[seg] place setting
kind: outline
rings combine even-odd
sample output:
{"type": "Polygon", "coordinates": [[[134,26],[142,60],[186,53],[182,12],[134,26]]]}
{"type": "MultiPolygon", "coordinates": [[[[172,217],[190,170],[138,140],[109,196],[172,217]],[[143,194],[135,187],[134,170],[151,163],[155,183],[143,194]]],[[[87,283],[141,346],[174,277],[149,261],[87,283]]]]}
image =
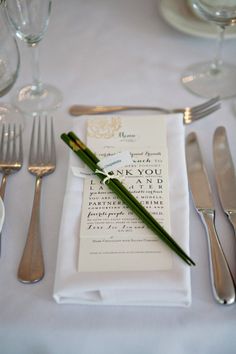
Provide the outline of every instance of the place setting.
{"type": "Polygon", "coordinates": [[[236,103],[234,53],[236,2],[231,0],[183,0],[179,1],[163,0],[93,0],[65,2],[61,0],[0,0],[0,266],[1,350],[6,354],[30,354],[34,352],[68,354],[112,353],[116,354],[149,353],[188,354],[190,347],[193,354],[234,353],[235,345],[234,333],[236,292],[236,253],[235,107],[236,103]]]}
{"type": "MultiPolygon", "coordinates": [[[[235,286],[233,276],[215,227],[215,208],[196,132],[191,132],[186,137],[186,126],[192,127],[200,121],[205,121],[222,107],[223,99],[236,95],[230,79],[234,80],[234,67],[222,63],[220,49],[214,62],[189,67],[180,79],[181,87],[203,98],[202,102],[193,106],[164,107],[157,105],[98,105],[73,104],[68,107],[68,115],[73,116],[71,130],[60,132],[60,142],[69,155],[68,166],[64,166],[68,171],[58,237],[58,246],[54,288],[52,297],[59,304],[120,305],[179,307],[190,307],[192,302],[191,271],[198,265],[190,249],[189,191],[191,191],[195,206],[206,228],[209,246],[209,276],[215,301],[223,306],[235,303],[235,286]]],[[[42,281],[46,274],[42,237],[40,227],[40,205],[47,202],[40,199],[43,176],[54,175],[59,159],[55,139],[53,115],[57,114],[62,102],[62,94],[60,90],[41,81],[39,73],[38,44],[43,38],[47,29],[52,2],[22,2],[20,8],[17,1],[9,0],[1,5],[7,19],[7,24],[16,37],[27,44],[32,55],[33,69],[33,83],[13,92],[12,107],[19,115],[20,119],[12,123],[4,119],[1,123],[0,170],[3,176],[0,192],[3,201],[5,197],[6,179],[15,172],[18,176],[24,167],[35,177],[35,190],[29,226],[17,272],[17,279],[23,284],[33,284],[42,281]],[[31,143],[25,150],[23,134],[25,125],[31,125],[31,143]],[[23,151],[27,151],[28,163],[23,151]]],[[[223,186],[233,183],[234,169],[231,154],[223,152],[222,144],[229,150],[225,127],[219,127],[215,132],[213,144],[218,188],[223,207],[231,223],[235,225],[234,204],[230,198],[231,191],[223,186]],[[220,170],[226,171],[227,177],[221,174],[220,170]],[[228,171],[229,160],[231,165],[228,171]]],[[[219,49],[222,45],[225,27],[235,24],[236,6],[227,5],[227,12],[223,4],[209,7],[203,0],[195,0],[188,3],[206,20],[217,24],[221,31],[219,49]]],[[[18,55],[12,82],[2,90],[2,96],[13,88],[20,68],[18,55]]],[[[20,55],[15,39],[10,35],[13,50],[20,55]]],[[[2,219],[10,217],[3,204],[1,213],[2,219]]]]}
{"type": "MultiPolygon", "coordinates": [[[[169,172],[164,179],[163,175],[158,179],[169,184],[169,206],[164,191],[162,204],[169,210],[170,225],[164,226],[165,239],[159,228],[157,234],[184,262],[191,266],[195,266],[194,261],[180,248],[176,240],[185,245],[185,250],[189,241],[187,233],[188,225],[188,201],[185,205],[189,182],[193,194],[197,209],[202,216],[209,238],[209,265],[213,294],[216,301],[224,305],[232,305],[235,301],[235,286],[233,277],[214,226],[214,207],[211,201],[211,192],[206,176],[201,177],[196,169],[198,165],[203,166],[202,160],[194,160],[192,139],[198,140],[194,133],[187,136],[186,147],[184,145],[184,132],[183,125],[192,123],[196,120],[214,112],[220,107],[219,100],[228,96],[235,96],[232,85],[234,68],[222,63],[220,51],[213,62],[204,64],[200,70],[197,65],[190,68],[182,78],[183,85],[193,93],[208,98],[219,95],[199,107],[171,109],[149,106],[125,106],[74,105],[70,107],[69,112],[72,116],[83,116],[78,123],[74,121],[74,131],[62,134],[62,139],[70,148],[102,181],[95,187],[94,176],[83,182],[83,173],[90,175],[88,171],[81,173],[81,164],[74,156],[70,155],[69,172],[61,227],[54,297],[58,303],[99,304],[138,304],[168,306],[187,306],[191,305],[190,269],[179,262],[171,252],[172,266],[163,264],[150,264],[152,251],[143,249],[141,253],[131,246],[133,238],[122,237],[122,233],[134,233],[139,240],[134,224],[126,231],[127,218],[121,219],[124,229],[118,225],[119,221],[112,219],[116,213],[107,213],[102,206],[107,204],[102,201],[104,193],[104,183],[133,211],[134,204],[138,209],[133,212],[143,221],[143,215],[147,215],[147,210],[143,209],[145,202],[149,205],[147,193],[140,210],[140,202],[134,196],[140,192],[134,189],[134,195],[125,188],[127,177],[122,174],[120,170],[99,169],[103,162],[92,152],[101,149],[101,156],[106,159],[114,148],[120,152],[121,146],[130,146],[132,158],[136,153],[131,151],[140,138],[139,148],[148,150],[139,151],[137,155],[148,154],[149,149],[154,150],[155,140],[161,141],[161,137],[156,133],[152,144],[152,131],[157,123],[155,132],[161,131],[167,138],[162,147],[156,147],[156,152],[168,160],[169,172]],[[176,186],[171,177],[178,174],[172,161],[172,154],[178,162],[178,170],[185,170],[185,152],[187,156],[188,181],[182,176],[176,186]],[[128,116],[126,111],[149,111],[159,112],[158,119],[146,115],[128,116]],[[81,120],[87,127],[86,145],[76,134],[81,131],[81,120]],[[199,206],[198,198],[201,202],[201,192],[208,200],[199,206]],[[165,129],[158,127],[163,118],[167,121],[165,129]],[[67,234],[71,235],[71,248],[66,244],[67,234]],[[66,211],[72,209],[77,211],[75,218],[66,211]],[[178,192],[181,196],[182,208],[175,207],[179,204],[178,192]],[[173,230],[174,241],[165,230],[173,230]],[[146,143],[141,131],[145,132],[149,139],[146,143]],[[164,153],[164,145],[168,146],[168,157],[164,153]],[[131,260],[130,251],[132,255],[135,265],[130,265],[131,260]],[[75,261],[67,261],[73,253],[75,261]],[[182,220],[183,229],[175,220],[182,220]],[[80,231],[80,240],[77,239],[78,227],[80,231]],[[143,254],[149,253],[146,262],[143,254]],[[127,127],[129,134],[124,130],[123,126],[127,127]],[[173,116],[180,112],[183,116],[173,116]],[[88,117],[95,114],[101,117],[88,117]],[[121,173],[123,182],[118,179],[121,173]],[[197,179],[191,175],[192,170],[197,179]],[[177,185],[184,189],[179,191],[177,185]],[[82,202],[74,202],[76,198],[82,202]],[[111,216],[111,222],[106,221],[111,216]],[[125,112],[121,116],[118,112],[125,112]],[[125,260],[128,252],[128,261],[125,260]],[[172,143],[175,148],[171,150],[172,143]],[[115,117],[110,113],[116,113],[115,117]],[[89,192],[94,188],[95,192],[89,192]],[[117,195],[117,184],[119,191],[117,195]]],[[[222,29],[221,36],[223,42],[224,27],[234,23],[235,6],[228,5],[226,13],[224,6],[218,5],[211,7],[200,1],[192,1],[191,4],[202,17],[217,24],[222,29]]],[[[137,177],[135,158],[132,166],[128,165],[128,173],[137,177]]],[[[149,217],[147,225],[153,232],[153,219],[149,217]]],[[[158,197],[151,196],[151,204],[158,204],[158,197]]],[[[151,164],[146,170],[150,173],[157,167],[151,164]]],[[[155,208],[148,207],[155,216],[155,208]]],[[[140,241],[145,243],[143,231],[140,241]]],[[[162,249],[157,251],[161,260],[162,249]]],[[[116,198],[112,205],[120,204],[116,198]]],[[[151,177],[148,183],[155,183],[151,177]]],[[[123,173],[127,175],[127,170],[122,169],[123,173]]],[[[157,185],[154,190],[161,187],[157,185]]]]}

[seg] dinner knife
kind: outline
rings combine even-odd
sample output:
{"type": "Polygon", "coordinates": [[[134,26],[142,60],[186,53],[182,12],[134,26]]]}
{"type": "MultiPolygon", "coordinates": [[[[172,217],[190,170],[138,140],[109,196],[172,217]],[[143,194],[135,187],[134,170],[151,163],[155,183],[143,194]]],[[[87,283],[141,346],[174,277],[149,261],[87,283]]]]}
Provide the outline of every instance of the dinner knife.
{"type": "Polygon", "coordinates": [[[197,137],[195,133],[191,133],[187,136],[186,143],[186,158],[189,183],[193,199],[196,209],[199,214],[207,232],[209,255],[211,280],[214,297],[219,303],[228,305],[235,302],[235,287],[233,279],[218,237],[215,226],[215,212],[211,189],[205,167],[203,162],[197,137]]]}
{"type": "Polygon", "coordinates": [[[229,147],[226,131],[224,127],[218,127],[215,131],[213,139],[213,156],[215,169],[215,173],[218,191],[221,204],[223,209],[225,213],[228,217],[234,229],[236,235],[236,182],[234,166],[232,158],[229,147]]]}

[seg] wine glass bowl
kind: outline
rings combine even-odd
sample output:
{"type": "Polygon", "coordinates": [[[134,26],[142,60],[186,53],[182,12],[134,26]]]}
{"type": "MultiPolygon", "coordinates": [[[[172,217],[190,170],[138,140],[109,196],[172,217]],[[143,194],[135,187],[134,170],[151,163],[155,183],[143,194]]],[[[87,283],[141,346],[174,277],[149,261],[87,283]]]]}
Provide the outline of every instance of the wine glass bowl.
{"type": "Polygon", "coordinates": [[[218,95],[222,98],[228,98],[236,95],[236,66],[233,64],[224,62],[222,59],[222,47],[224,39],[225,28],[236,24],[236,0],[192,0],[191,2],[193,10],[197,15],[212,23],[217,26],[219,33],[218,46],[215,58],[210,62],[206,62],[194,64],[188,67],[182,75],[181,80],[183,85],[191,92],[206,98],[213,97],[218,95]]]}
{"type": "MultiPolygon", "coordinates": [[[[17,78],[18,74],[18,72],[19,64],[17,63],[15,68],[11,66],[11,64],[8,59],[4,58],[0,52],[0,96],[3,96],[7,94],[10,90],[14,84],[17,78]]],[[[15,59],[18,57],[16,56],[14,59],[15,59]]]]}
{"type": "Polygon", "coordinates": [[[220,26],[227,26],[236,24],[236,8],[235,1],[214,1],[208,0],[196,1],[192,0],[192,6],[194,11],[203,18],[208,21],[211,21],[215,23],[220,26]]]}
{"type": "MultiPolygon", "coordinates": [[[[20,64],[20,57],[18,47],[16,42],[9,29],[9,27],[3,12],[2,4],[0,2],[0,97],[4,96],[10,91],[12,87],[15,83],[18,76],[20,64]]],[[[23,117],[18,110],[13,107],[9,104],[0,102],[0,124],[10,124],[13,130],[13,124],[19,124],[24,125],[23,117]]]]}
{"type": "Polygon", "coordinates": [[[0,96],[3,96],[8,93],[14,84],[18,76],[19,69],[20,63],[20,57],[18,48],[17,44],[15,40],[10,33],[8,25],[2,11],[2,5],[0,4],[1,8],[0,9],[0,96]]]}
{"type": "Polygon", "coordinates": [[[47,6],[42,6],[43,1],[34,1],[7,1],[7,13],[9,21],[12,26],[14,32],[19,39],[25,41],[29,45],[33,46],[40,42],[43,38],[46,31],[49,23],[49,19],[51,12],[51,1],[47,1],[47,6]]]}
{"type": "Polygon", "coordinates": [[[61,92],[55,87],[51,85],[43,83],[40,78],[39,69],[39,55],[38,46],[47,30],[51,11],[51,0],[7,0],[5,3],[5,8],[8,19],[15,36],[26,43],[30,50],[32,57],[32,66],[33,75],[32,84],[28,84],[18,90],[16,94],[13,98],[13,104],[25,113],[31,113],[56,109],[60,104],[62,100],[61,92]]]}

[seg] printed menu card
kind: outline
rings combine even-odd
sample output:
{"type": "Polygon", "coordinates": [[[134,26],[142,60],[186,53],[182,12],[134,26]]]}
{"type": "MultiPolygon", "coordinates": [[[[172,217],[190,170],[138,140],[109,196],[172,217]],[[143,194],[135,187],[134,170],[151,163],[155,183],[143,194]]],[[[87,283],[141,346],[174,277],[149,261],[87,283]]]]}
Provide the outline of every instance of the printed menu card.
{"type": "MultiPolygon", "coordinates": [[[[88,118],[87,131],[87,145],[109,169],[143,205],[169,233],[170,231],[169,193],[168,182],[168,157],[166,123],[166,117],[150,116],[103,116],[88,118]],[[132,160],[126,161],[126,156],[131,156],[132,160]]],[[[84,181],[84,187],[80,228],[80,235],[78,265],[78,272],[136,271],[165,270],[172,268],[172,257],[171,252],[167,247],[107,186],[96,176],[87,176],[84,181]]]]}

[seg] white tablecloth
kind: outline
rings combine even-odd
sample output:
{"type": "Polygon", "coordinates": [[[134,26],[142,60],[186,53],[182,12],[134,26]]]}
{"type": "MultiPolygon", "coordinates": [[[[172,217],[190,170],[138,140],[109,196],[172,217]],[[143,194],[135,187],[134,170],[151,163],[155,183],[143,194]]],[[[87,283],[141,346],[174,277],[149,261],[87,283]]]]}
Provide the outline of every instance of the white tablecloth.
{"type": "MultiPolygon", "coordinates": [[[[186,66],[197,61],[207,60],[214,55],[215,44],[212,39],[195,38],[179,32],[165,23],[158,10],[158,0],[72,0],[68,1],[58,0],[53,2],[50,26],[41,45],[41,65],[42,79],[55,85],[62,90],[64,98],[62,106],[55,114],[58,163],[56,172],[43,180],[42,206],[42,233],[46,270],[45,278],[39,284],[23,285],[17,281],[16,274],[28,227],[35,179],[27,172],[27,159],[32,119],[27,118],[24,133],[25,164],[21,172],[9,178],[6,194],[6,220],[3,232],[2,255],[0,261],[0,352],[4,354],[44,354],[139,353],[208,354],[235,353],[236,306],[225,307],[217,304],[213,299],[209,276],[207,245],[204,229],[190,199],[190,221],[191,255],[198,265],[192,269],[192,304],[190,308],[114,307],[92,307],[84,305],[58,305],[52,298],[60,222],[65,188],[69,151],[59,139],[60,132],[69,130],[73,119],[67,112],[70,105],[74,103],[90,104],[137,103],[167,106],[195,105],[203,100],[187,92],[180,84],[180,74],[186,66]]],[[[224,125],[227,130],[234,160],[236,164],[235,117],[232,111],[232,100],[223,101],[222,109],[206,119],[186,128],[186,132],[193,130],[197,132],[212,184],[217,211],[216,222],[221,241],[234,274],[236,274],[236,241],[231,228],[223,214],[216,193],[212,159],[212,135],[217,125],[224,125]]],[[[31,79],[29,50],[20,42],[21,58],[21,69],[19,79],[13,90],[31,79]]],[[[236,55],[235,39],[226,40],[224,50],[225,58],[234,63],[236,55]]],[[[10,100],[11,93],[0,101],[10,100]]]]}

